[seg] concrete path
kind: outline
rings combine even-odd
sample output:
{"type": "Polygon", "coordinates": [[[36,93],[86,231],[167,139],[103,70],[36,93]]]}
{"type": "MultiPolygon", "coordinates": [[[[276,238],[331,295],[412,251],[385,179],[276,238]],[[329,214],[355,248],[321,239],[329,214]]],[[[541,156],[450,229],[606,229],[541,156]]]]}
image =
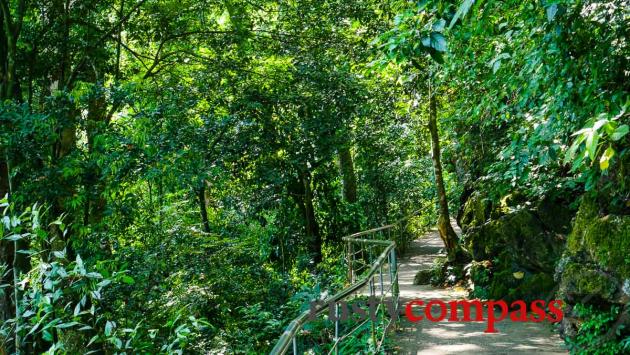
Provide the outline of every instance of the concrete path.
{"type": "MultiPolygon", "coordinates": [[[[495,323],[499,333],[490,334],[484,333],[486,322],[430,322],[424,320],[412,324],[404,315],[401,319],[401,325],[392,339],[397,346],[394,352],[398,354],[425,354],[429,355],[456,354],[567,354],[560,337],[552,331],[551,325],[546,322],[541,323],[504,321],[495,323]]],[[[466,298],[466,290],[450,288],[445,289],[424,285],[413,285],[414,277],[418,270],[431,267],[434,259],[441,254],[443,244],[436,229],[413,242],[406,256],[399,261],[399,279],[401,299],[405,302],[414,299],[422,299],[425,303],[432,299],[447,301],[466,298]]]]}

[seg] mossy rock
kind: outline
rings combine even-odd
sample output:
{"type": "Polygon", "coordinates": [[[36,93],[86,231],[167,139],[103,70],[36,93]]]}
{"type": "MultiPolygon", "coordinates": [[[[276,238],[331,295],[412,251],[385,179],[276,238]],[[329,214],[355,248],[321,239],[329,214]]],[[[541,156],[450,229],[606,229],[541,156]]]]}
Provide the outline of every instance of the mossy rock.
{"type": "Polygon", "coordinates": [[[550,197],[545,197],[536,204],[535,211],[537,216],[548,230],[561,234],[568,234],[571,229],[571,221],[576,212],[570,208],[569,203],[558,198],[550,197]]]}
{"type": "Polygon", "coordinates": [[[414,278],[414,285],[426,285],[431,283],[432,278],[434,275],[434,271],[431,269],[424,269],[418,271],[414,278]]]}
{"type": "Polygon", "coordinates": [[[524,271],[504,270],[493,275],[491,283],[487,288],[490,299],[502,299],[509,303],[519,300],[523,300],[529,303],[535,300],[542,299],[550,299],[553,295],[555,287],[553,276],[547,273],[540,273],[532,274],[524,271]]]}
{"type": "Polygon", "coordinates": [[[570,302],[579,301],[584,298],[594,298],[610,301],[614,299],[618,287],[614,279],[609,275],[591,265],[586,265],[570,262],[565,267],[562,276],[560,287],[560,295],[567,298],[570,302]]]}
{"type": "Polygon", "coordinates": [[[464,235],[463,243],[471,254],[473,260],[478,261],[493,259],[503,252],[509,250],[508,258],[523,268],[533,273],[542,272],[551,274],[554,269],[554,264],[561,254],[564,247],[564,240],[558,235],[548,232],[539,218],[529,210],[522,209],[510,213],[496,220],[487,223],[482,226],[474,228],[464,235]]]}
{"type": "Polygon", "coordinates": [[[492,200],[485,198],[479,191],[474,191],[465,203],[463,209],[462,215],[459,221],[463,231],[465,231],[473,227],[479,226],[485,223],[490,216],[490,213],[492,209],[492,200]]]}
{"type": "Polygon", "coordinates": [[[519,282],[518,286],[510,290],[508,297],[511,301],[520,299],[524,300],[528,303],[538,299],[550,299],[553,295],[555,283],[552,275],[546,273],[531,274],[525,274],[524,276],[519,282]]]}
{"type": "Polygon", "coordinates": [[[523,206],[527,201],[527,199],[524,194],[518,191],[514,191],[502,197],[500,200],[498,208],[501,213],[505,214],[510,213],[519,208],[523,206]]]}
{"type": "Polygon", "coordinates": [[[610,215],[599,217],[598,208],[593,199],[585,198],[580,206],[573,229],[569,235],[567,244],[569,255],[587,254],[588,258],[605,269],[624,279],[630,278],[630,216],[610,215]]]}

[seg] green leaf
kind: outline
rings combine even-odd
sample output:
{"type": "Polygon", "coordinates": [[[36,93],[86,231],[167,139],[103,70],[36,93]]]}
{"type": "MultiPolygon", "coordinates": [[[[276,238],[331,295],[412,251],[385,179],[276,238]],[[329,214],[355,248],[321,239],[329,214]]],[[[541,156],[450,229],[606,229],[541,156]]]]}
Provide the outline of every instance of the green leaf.
{"type": "Polygon", "coordinates": [[[609,146],[602,155],[600,161],[600,168],[602,171],[608,169],[610,159],[614,156],[615,152],[613,148],[609,146]]]}
{"type": "Polygon", "coordinates": [[[75,321],[71,321],[73,322],[64,323],[57,325],[56,328],[61,329],[63,329],[71,327],[76,325],[80,325],[81,323],[75,321]]]}
{"type": "Polygon", "coordinates": [[[110,336],[113,329],[114,327],[115,329],[115,325],[113,322],[109,321],[107,321],[105,326],[104,333],[105,335],[109,337],[110,336]]]}
{"type": "Polygon", "coordinates": [[[584,128],[578,131],[573,133],[571,136],[575,136],[583,134],[591,131],[593,129],[591,128],[584,128]]]}
{"type": "Polygon", "coordinates": [[[586,147],[589,158],[593,161],[595,160],[598,142],[599,140],[599,135],[594,130],[587,135],[586,142],[586,147]]]}
{"type": "Polygon", "coordinates": [[[47,330],[44,330],[42,333],[42,337],[45,341],[52,342],[53,338],[51,333],[47,330]]]}
{"type": "Polygon", "coordinates": [[[433,31],[440,32],[445,28],[446,21],[444,19],[440,19],[435,23],[433,24],[432,29],[433,31]]]}
{"type": "Polygon", "coordinates": [[[430,48],[431,46],[431,38],[427,36],[421,39],[421,42],[424,47],[430,48]]]}
{"type": "Polygon", "coordinates": [[[75,271],[79,270],[77,271],[81,274],[79,275],[85,275],[86,273],[83,262],[80,256],[81,255],[77,255],[75,262],[76,264],[75,271]]]}
{"type": "Polygon", "coordinates": [[[613,141],[617,141],[624,137],[629,132],[630,128],[627,124],[626,124],[619,126],[611,136],[611,138],[613,141]]]}
{"type": "Polygon", "coordinates": [[[614,133],[616,128],[616,123],[613,121],[609,121],[611,122],[607,122],[603,127],[606,132],[609,136],[612,136],[614,133]]]}
{"type": "Polygon", "coordinates": [[[442,34],[437,32],[433,32],[430,36],[431,38],[431,47],[435,49],[436,51],[441,52],[446,52],[447,50],[447,43],[445,38],[442,34]]]}
{"type": "Polygon", "coordinates": [[[464,0],[462,4],[459,7],[451,21],[449,25],[449,29],[451,29],[457,21],[459,19],[464,17],[468,13],[474,2],[474,0],[464,0]]]}
{"type": "Polygon", "coordinates": [[[494,61],[494,62],[492,66],[493,74],[495,74],[499,69],[501,65],[501,60],[498,60],[494,61]]]}
{"type": "Polygon", "coordinates": [[[103,277],[100,273],[96,272],[90,272],[85,275],[89,278],[91,278],[102,279],[103,277]]]}
{"type": "Polygon", "coordinates": [[[592,130],[595,131],[596,131],[610,121],[607,119],[601,119],[594,123],[592,130]]]}
{"type": "Polygon", "coordinates": [[[88,343],[87,346],[88,347],[97,340],[99,339],[99,335],[96,335],[92,337],[88,343]]]}
{"type": "Polygon", "coordinates": [[[126,283],[127,284],[132,285],[136,282],[135,281],[132,277],[126,275],[121,278],[122,282],[126,283]]]}
{"type": "Polygon", "coordinates": [[[546,11],[547,18],[549,22],[553,21],[558,11],[558,4],[553,4],[547,8],[546,11]]]}

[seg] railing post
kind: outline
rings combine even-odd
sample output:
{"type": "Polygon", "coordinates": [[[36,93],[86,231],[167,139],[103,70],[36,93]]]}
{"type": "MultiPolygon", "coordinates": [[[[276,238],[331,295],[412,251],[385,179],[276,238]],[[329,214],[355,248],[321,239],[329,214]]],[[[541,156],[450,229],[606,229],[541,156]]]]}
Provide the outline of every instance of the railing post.
{"type": "MultiPolygon", "coordinates": [[[[369,296],[372,302],[376,301],[376,278],[378,273],[381,291],[380,302],[376,304],[374,319],[370,315],[371,335],[375,350],[379,352],[387,333],[377,334],[378,327],[383,321],[383,332],[387,331],[393,321],[395,329],[398,325],[400,308],[399,301],[400,296],[399,281],[396,252],[396,246],[405,241],[401,237],[396,240],[398,233],[402,236],[404,232],[400,221],[393,224],[354,234],[343,239],[348,242],[348,277],[351,285],[337,294],[327,298],[327,302],[335,302],[335,311],[336,317],[334,335],[335,343],[331,352],[338,355],[340,342],[347,334],[340,336],[342,332],[347,331],[341,325],[340,314],[341,310],[339,302],[357,293],[363,294],[367,283],[369,290],[369,296]],[[387,316],[389,309],[385,310],[383,301],[390,291],[396,319],[386,323],[387,316]],[[384,275],[389,271],[390,287],[386,294],[384,275]],[[389,270],[383,270],[385,261],[389,264],[389,270]],[[358,253],[361,262],[355,265],[358,253]],[[358,238],[370,234],[373,238],[358,238]],[[357,284],[357,274],[362,277],[357,284]],[[389,241],[381,241],[386,235],[389,241]],[[373,255],[376,251],[380,251],[377,257],[373,255]],[[397,227],[402,229],[398,231],[392,230],[397,227]],[[363,276],[367,268],[368,275],[363,276]],[[382,336],[380,343],[377,338],[382,336]],[[381,238],[374,238],[375,234],[381,238]],[[381,249],[385,245],[385,250],[381,249]],[[354,245],[358,245],[359,249],[354,245]]],[[[293,355],[297,355],[300,350],[297,339],[300,331],[309,318],[309,311],[304,311],[300,316],[291,322],[270,354],[276,355],[284,354],[292,344],[293,355]]],[[[306,340],[302,340],[302,354],[307,346],[306,340]]],[[[357,331],[357,327],[350,332],[357,331]]]]}
{"type": "Polygon", "coordinates": [[[395,247],[390,250],[390,269],[392,280],[392,299],[397,313],[398,311],[398,303],[399,293],[398,274],[397,269],[396,252],[395,247]]]}
{"type": "MultiPolygon", "coordinates": [[[[375,322],[376,321],[372,319],[370,320],[371,326],[371,334],[373,343],[375,347],[377,346],[376,337],[375,322]]],[[[370,278],[369,285],[369,289],[370,297],[375,297],[375,293],[374,278],[372,275],[370,278]]],[[[370,314],[367,316],[369,317],[372,315],[370,314]]],[[[377,315],[375,315],[376,319],[377,315]]]]}
{"type": "Polygon", "coordinates": [[[339,310],[339,303],[336,303],[335,308],[335,336],[334,340],[335,342],[334,347],[334,351],[335,355],[338,355],[338,349],[339,343],[338,345],[339,335],[339,317],[340,319],[339,310]]]}
{"type": "Polygon", "coordinates": [[[353,243],[350,241],[348,241],[348,280],[350,284],[354,283],[353,274],[354,253],[353,247],[353,243]]]}
{"type": "Polygon", "coordinates": [[[381,301],[383,300],[384,292],[383,272],[383,264],[381,264],[380,267],[380,280],[379,278],[380,283],[381,297],[381,301]]]}

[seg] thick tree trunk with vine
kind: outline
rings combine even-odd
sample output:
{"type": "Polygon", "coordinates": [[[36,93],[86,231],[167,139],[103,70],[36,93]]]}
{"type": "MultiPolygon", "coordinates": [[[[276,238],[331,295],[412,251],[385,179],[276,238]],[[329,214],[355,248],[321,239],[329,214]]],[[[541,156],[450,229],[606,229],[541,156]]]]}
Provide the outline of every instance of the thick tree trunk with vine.
{"type": "Polygon", "coordinates": [[[302,181],[304,188],[304,212],[306,233],[309,244],[310,253],[313,257],[315,265],[319,264],[322,260],[321,246],[322,242],[318,224],[315,216],[313,200],[313,195],[311,179],[311,175],[308,171],[302,174],[302,181]]]}
{"type": "MultiPolygon", "coordinates": [[[[0,0],[0,100],[12,100],[16,102],[22,102],[22,97],[17,72],[17,42],[20,35],[27,2],[23,0],[12,3],[6,0],[0,0]],[[15,11],[11,12],[11,5],[15,5],[15,11]]],[[[17,281],[16,277],[30,270],[30,258],[28,254],[16,252],[16,251],[29,249],[28,241],[24,238],[14,242],[5,240],[0,242],[0,264],[7,268],[0,268],[0,280],[9,287],[4,287],[0,301],[0,323],[4,323],[9,319],[16,317],[17,308],[14,301],[19,298],[18,290],[14,287],[17,281]]],[[[9,154],[5,149],[0,149],[0,198],[12,193],[14,186],[11,180],[11,168],[9,154]]],[[[16,342],[4,344],[5,348],[0,347],[0,352],[6,351],[8,354],[19,350],[14,347],[16,342]]],[[[0,129],[10,130],[5,121],[0,129]]]]}
{"type": "MultiPolygon", "coordinates": [[[[0,243],[0,275],[6,274],[10,280],[4,281],[4,278],[2,278],[4,282],[12,281],[11,272],[1,267],[3,265],[12,265],[13,250],[12,243],[4,241],[0,243]]],[[[12,318],[12,309],[11,292],[5,289],[5,292],[0,292],[0,322],[5,323],[8,319],[12,318]]],[[[4,156],[4,152],[0,151],[1,156],[0,157],[0,198],[3,198],[9,192],[8,177],[8,168],[4,156]]]]}
{"type": "Polygon", "coordinates": [[[339,151],[339,156],[340,168],[342,176],[343,186],[343,191],[344,199],[349,203],[353,203],[357,202],[357,181],[352,157],[351,152],[349,148],[344,148],[339,151]]]}
{"type": "Polygon", "coordinates": [[[206,195],[206,182],[205,180],[201,182],[201,186],[197,190],[197,196],[200,212],[201,219],[203,224],[203,228],[206,233],[210,233],[211,231],[207,210],[206,195]]]}
{"type": "Polygon", "coordinates": [[[438,231],[447,251],[449,261],[454,261],[460,257],[462,251],[460,246],[458,237],[452,227],[450,221],[447,196],[445,190],[440,157],[441,158],[437,122],[437,105],[433,93],[430,93],[429,122],[428,126],[431,135],[432,159],[434,169],[436,188],[438,196],[439,204],[438,231]]]}

